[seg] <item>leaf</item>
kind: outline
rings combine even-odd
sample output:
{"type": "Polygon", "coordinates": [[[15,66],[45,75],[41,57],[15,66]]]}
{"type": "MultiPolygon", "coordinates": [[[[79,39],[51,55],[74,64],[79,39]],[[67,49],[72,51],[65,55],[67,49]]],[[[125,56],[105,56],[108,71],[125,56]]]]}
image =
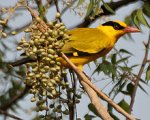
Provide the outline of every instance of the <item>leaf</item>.
{"type": "Polygon", "coordinates": [[[76,7],[78,7],[84,3],[86,1],[84,0],[79,0],[76,7]]]}
{"type": "Polygon", "coordinates": [[[113,113],[113,109],[112,105],[108,104],[108,111],[111,117],[115,119],[113,120],[119,120],[119,118],[115,115],[113,113]]]}
{"type": "Polygon", "coordinates": [[[129,112],[130,108],[128,103],[123,99],[124,100],[122,100],[117,104],[127,112],[129,112]]]}
{"type": "Polygon", "coordinates": [[[108,61],[104,60],[101,64],[100,63],[96,69],[95,69],[94,73],[97,72],[99,73],[102,72],[105,74],[111,76],[109,75],[116,76],[116,69],[115,65],[112,64],[108,61]]]}
{"type": "Polygon", "coordinates": [[[115,120],[120,120],[117,116],[112,113],[110,113],[111,117],[115,120]]]}
{"type": "Polygon", "coordinates": [[[116,64],[116,54],[113,54],[111,58],[111,60],[112,64],[116,64]]]}
{"type": "Polygon", "coordinates": [[[131,57],[129,56],[126,57],[121,59],[116,62],[116,64],[122,63],[126,61],[131,57]]]}
{"type": "Polygon", "coordinates": [[[139,88],[146,94],[148,95],[147,91],[139,84],[139,88]]]}
{"type": "MultiPolygon", "coordinates": [[[[148,85],[148,84],[145,80],[141,79],[140,78],[140,82],[141,82],[146,85],[148,85]]],[[[135,75],[134,74],[134,76],[135,76],[135,75]]]]}
{"type": "Polygon", "coordinates": [[[94,7],[94,1],[92,0],[90,0],[90,2],[87,9],[86,16],[89,16],[91,13],[94,7]]]}
{"type": "Polygon", "coordinates": [[[133,21],[137,28],[140,28],[140,24],[136,15],[133,19],[133,21]]]}
{"type": "Polygon", "coordinates": [[[123,71],[131,72],[132,69],[129,67],[123,66],[119,66],[119,68],[123,71]]]}
{"type": "Polygon", "coordinates": [[[140,28],[140,26],[139,22],[137,18],[137,10],[136,10],[132,12],[131,17],[133,21],[133,23],[137,26],[135,27],[140,28]]]}
{"type": "Polygon", "coordinates": [[[124,53],[131,55],[134,55],[132,53],[124,49],[120,49],[119,52],[124,53]]]}
{"type": "Polygon", "coordinates": [[[122,94],[126,95],[130,95],[130,93],[126,91],[121,91],[122,94]]]}
{"type": "Polygon", "coordinates": [[[127,86],[127,90],[130,95],[131,96],[134,90],[134,85],[131,83],[130,82],[127,86]]]}
{"type": "Polygon", "coordinates": [[[144,14],[146,14],[149,18],[150,16],[150,2],[148,1],[144,1],[143,10],[144,14]]]}
{"type": "Polygon", "coordinates": [[[127,25],[131,25],[132,24],[132,20],[130,15],[124,18],[126,19],[124,20],[127,25]]]}
{"type": "Polygon", "coordinates": [[[131,68],[134,68],[140,65],[136,64],[134,65],[132,65],[131,68]]]}
{"type": "Polygon", "coordinates": [[[87,114],[84,116],[85,120],[93,120],[91,119],[97,117],[92,115],[87,114]]]}
{"type": "Polygon", "coordinates": [[[96,116],[100,116],[99,115],[95,107],[91,102],[88,106],[89,110],[95,114],[96,116]]]}
{"type": "Polygon", "coordinates": [[[148,82],[150,79],[150,63],[148,67],[147,66],[146,74],[146,78],[145,78],[148,82]]]}
{"type": "Polygon", "coordinates": [[[109,94],[110,97],[112,93],[114,93],[114,97],[119,93],[118,88],[119,90],[119,86],[121,86],[121,83],[122,85],[125,77],[123,74],[121,77],[115,85],[114,85],[109,94]]]}
{"type": "Polygon", "coordinates": [[[150,26],[145,18],[143,14],[143,10],[142,9],[138,9],[137,12],[137,19],[144,25],[150,28],[150,26]]]}
{"type": "Polygon", "coordinates": [[[114,10],[106,3],[102,0],[103,4],[105,9],[109,11],[110,13],[115,14],[114,10]]]}

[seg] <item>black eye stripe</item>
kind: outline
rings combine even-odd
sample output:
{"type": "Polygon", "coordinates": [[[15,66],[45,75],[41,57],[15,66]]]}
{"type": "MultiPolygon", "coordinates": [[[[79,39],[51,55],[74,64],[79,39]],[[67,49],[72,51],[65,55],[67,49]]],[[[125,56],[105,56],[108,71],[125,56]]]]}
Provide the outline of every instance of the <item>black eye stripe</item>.
{"type": "Polygon", "coordinates": [[[111,26],[115,29],[118,30],[122,30],[126,27],[121,26],[119,23],[111,21],[107,22],[101,25],[104,26],[111,26]]]}

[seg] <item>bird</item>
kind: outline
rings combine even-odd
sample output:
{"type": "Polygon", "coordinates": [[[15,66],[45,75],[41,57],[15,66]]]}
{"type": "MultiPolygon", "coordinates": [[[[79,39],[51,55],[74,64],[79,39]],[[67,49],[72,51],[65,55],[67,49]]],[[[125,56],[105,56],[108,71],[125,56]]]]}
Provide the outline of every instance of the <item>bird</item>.
{"type": "MultiPolygon", "coordinates": [[[[69,36],[69,40],[65,42],[65,43],[61,50],[70,60],[73,63],[81,70],[83,70],[83,66],[105,55],[114,48],[115,44],[121,36],[125,35],[127,33],[139,32],[141,31],[137,28],[132,26],[128,26],[125,22],[117,20],[112,20],[114,21],[110,21],[106,22],[99,26],[95,28],[76,28],[68,31],[67,33],[69,36]]],[[[63,66],[67,68],[71,68],[71,66],[61,57],[59,57],[59,60],[63,66]]]]}

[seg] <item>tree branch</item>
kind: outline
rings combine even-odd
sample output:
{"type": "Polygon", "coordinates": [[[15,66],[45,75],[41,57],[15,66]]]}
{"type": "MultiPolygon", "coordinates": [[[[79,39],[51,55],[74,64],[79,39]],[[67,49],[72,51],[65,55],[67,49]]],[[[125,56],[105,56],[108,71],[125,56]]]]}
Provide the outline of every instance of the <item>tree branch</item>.
{"type": "Polygon", "coordinates": [[[35,62],[35,60],[30,59],[32,58],[26,57],[28,58],[24,58],[20,60],[16,60],[18,61],[7,63],[9,64],[13,66],[13,67],[18,66],[31,62],[35,62]]]}
{"type": "MultiPolygon", "coordinates": [[[[92,20],[90,17],[90,15],[86,17],[84,21],[78,25],[76,26],[80,28],[81,27],[85,27],[89,26],[89,25],[100,17],[104,16],[105,15],[111,15],[112,13],[107,10],[104,6],[103,4],[101,7],[101,8],[103,11],[104,12],[97,15],[96,14],[92,20]]],[[[122,1],[114,2],[107,3],[111,9],[115,10],[114,11],[120,8],[121,7],[122,7],[130,3],[135,2],[138,0],[120,0],[122,1]]]]}
{"type": "Polygon", "coordinates": [[[83,81],[81,79],[81,83],[88,95],[91,101],[91,102],[95,107],[97,111],[100,115],[103,120],[114,120],[109,114],[107,110],[103,104],[101,103],[97,94],[90,86],[83,81]]]}
{"type": "Polygon", "coordinates": [[[24,120],[14,115],[7,113],[7,112],[0,109],[0,114],[2,114],[6,116],[8,116],[16,120],[24,120]]]}
{"type": "Polygon", "coordinates": [[[5,104],[1,106],[0,105],[0,109],[5,111],[9,108],[14,104],[24,97],[29,89],[28,87],[24,87],[26,88],[24,90],[19,93],[21,94],[16,95],[12,98],[11,99],[10,101],[9,101],[5,104]]]}
{"type": "Polygon", "coordinates": [[[116,110],[127,118],[131,120],[136,120],[136,119],[125,111],[112,100],[100,90],[93,84],[91,83],[83,73],[84,72],[80,71],[80,69],[75,66],[65,55],[65,54],[62,53],[62,56],[67,62],[75,72],[77,74],[81,81],[85,82],[87,84],[101,97],[116,109],[116,110]]]}
{"type": "Polygon", "coordinates": [[[141,79],[142,74],[144,70],[144,68],[147,62],[149,50],[150,42],[150,33],[149,36],[148,42],[149,43],[145,44],[146,51],[145,49],[145,55],[143,60],[142,63],[141,67],[135,81],[134,89],[131,97],[130,108],[129,113],[131,114],[133,107],[135,99],[136,94],[140,79],[141,79]]]}

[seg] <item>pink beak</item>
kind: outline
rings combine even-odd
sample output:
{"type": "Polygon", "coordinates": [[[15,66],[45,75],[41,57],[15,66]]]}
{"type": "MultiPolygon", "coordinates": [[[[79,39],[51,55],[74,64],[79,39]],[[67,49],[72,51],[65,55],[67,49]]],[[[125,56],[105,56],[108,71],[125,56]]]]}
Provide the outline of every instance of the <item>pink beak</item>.
{"type": "Polygon", "coordinates": [[[140,30],[139,29],[135,27],[128,26],[124,29],[125,33],[140,32],[140,30]]]}

